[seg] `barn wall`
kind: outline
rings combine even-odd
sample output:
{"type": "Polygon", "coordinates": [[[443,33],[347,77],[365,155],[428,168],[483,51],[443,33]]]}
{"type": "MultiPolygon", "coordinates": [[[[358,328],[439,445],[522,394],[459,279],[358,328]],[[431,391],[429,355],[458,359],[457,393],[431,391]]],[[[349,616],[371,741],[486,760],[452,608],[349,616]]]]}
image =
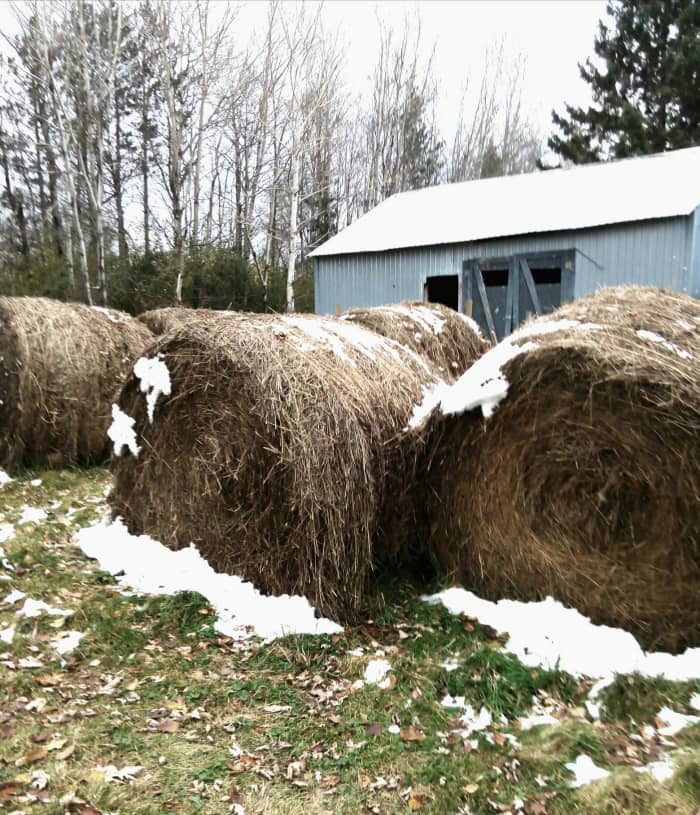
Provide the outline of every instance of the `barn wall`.
{"type": "Polygon", "coordinates": [[[424,282],[430,276],[461,273],[463,262],[471,258],[512,256],[512,254],[570,249],[576,250],[576,271],[575,296],[580,296],[602,285],[635,284],[657,285],[672,289],[700,294],[700,215],[608,226],[576,231],[549,233],[471,243],[363,254],[322,257],[316,258],[315,273],[316,313],[325,314],[353,307],[379,305],[407,299],[422,299],[424,282]],[[691,277],[691,254],[694,250],[696,256],[691,277]]]}

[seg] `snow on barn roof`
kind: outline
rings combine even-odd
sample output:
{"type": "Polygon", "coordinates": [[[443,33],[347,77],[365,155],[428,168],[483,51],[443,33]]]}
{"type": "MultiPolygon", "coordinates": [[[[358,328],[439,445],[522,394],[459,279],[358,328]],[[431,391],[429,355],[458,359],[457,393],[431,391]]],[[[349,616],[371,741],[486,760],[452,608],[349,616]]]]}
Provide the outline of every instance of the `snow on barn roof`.
{"type": "Polygon", "coordinates": [[[549,171],[449,184],[396,194],[383,202],[311,253],[315,257],[467,242],[514,235],[576,229],[618,223],[687,215],[700,204],[700,146],[650,156],[549,171]]]}

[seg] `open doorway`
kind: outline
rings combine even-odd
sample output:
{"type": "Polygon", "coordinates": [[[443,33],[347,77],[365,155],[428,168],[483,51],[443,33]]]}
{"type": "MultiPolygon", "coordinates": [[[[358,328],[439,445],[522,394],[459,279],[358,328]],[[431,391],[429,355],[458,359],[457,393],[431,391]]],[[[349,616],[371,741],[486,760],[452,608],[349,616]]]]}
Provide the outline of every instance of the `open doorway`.
{"type": "Polygon", "coordinates": [[[458,275],[441,275],[427,278],[424,289],[424,301],[432,303],[439,303],[455,310],[459,310],[459,290],[458,275]]]}

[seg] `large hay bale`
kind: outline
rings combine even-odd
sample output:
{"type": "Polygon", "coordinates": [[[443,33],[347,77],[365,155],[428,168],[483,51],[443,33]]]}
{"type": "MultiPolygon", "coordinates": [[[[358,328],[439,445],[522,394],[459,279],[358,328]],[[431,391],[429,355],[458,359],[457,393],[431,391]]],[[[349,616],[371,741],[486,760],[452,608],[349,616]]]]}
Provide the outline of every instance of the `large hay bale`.
{"type": "Polygon", "coordinates": [[[435,443],[431,469],[433,522],[430,543],[444,567],[462,584],[490,598],[539,599],[549,594],[589,615],[595,622],[620,626],[632,631],[646,647],[682,648],[700,641],[700,303],[689,297],[652,288],[625,287],[598,291],[546,317],[534,320],[490,351],[451,388],[433,398],[441,403],[428,421],[435,443]]]}
{"type": "Polygon", "coordinates": [[[111,404],[127,371],[153,337],[146,327],[120,312],[42,298],[22,297],[0,297],[0,467],[12,472],[23,466],[42,464],[58,466],[99,461],[107,456],[109,447],[106,431],[110,421],[111,404]]]}
{"type": "Polygon", "coordinates": [[[125,384],[115,414],[114,436],[119,440],[118,426],[123,422],[125,445],[116,444],[113,465],[115,481],[110,500],[114,512],[123,516],[132,533],[148,533],[174,550],[194,543],[216,570],[240,574],[265,592],[304,594],[323,614],[346,620],[357,615],[369,571],[378,560],[394,556],[403,542],[396,520],[398,506],[404,506],[401,529],[413,526],[411,506],[402,503],[412,484],[416,440],[402,432],[423,389],[439,379],[436,369],[414,352],[360,327],[339,320],[308,315],[272,316],[199,312],[198,319],[163,337],[153,348],[153,372],[165,383],[149,397],[155,406],[152,423],[148,415],[149,371],[135,371],[125,384]],[[171,393],[155,400],[158,390],[171,393]]]}
{"type": "Polygon", "coordinates": [[[183,307],[165,307],[147,311],[138,315],[136,319],[144,324],[154,335],[159,336],[174,330],[187,324],[193,320],[197,320],[202,313],[212,313],[208,310],[200,310],[183,307]]]}
{"type": "Polygon", "coordinates": [[[399,304],[349,310],[341,315],[342,319],[361,325],[410,348],[432,361],[446,377],[460,376],[480,356],[490,347],[490,343],[483,335],[477,323],[469,317],[440,304],[407,301],[399,304]]]}

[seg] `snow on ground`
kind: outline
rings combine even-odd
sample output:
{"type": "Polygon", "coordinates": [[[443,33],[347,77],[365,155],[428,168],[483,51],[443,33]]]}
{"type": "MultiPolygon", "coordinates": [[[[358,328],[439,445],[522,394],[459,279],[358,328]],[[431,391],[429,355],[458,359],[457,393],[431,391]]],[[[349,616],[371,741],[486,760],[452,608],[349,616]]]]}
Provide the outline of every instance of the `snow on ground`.
{"type": "Polygon", "coordinates": [[[26,598],[24,603],[17,613],[18,616],[22,616],[28,618],[35,618],[44,613],[50,616],[64,617],[72,615],[74,612],[71,610],[63,609],[52,606],[43,601],[30,598],[26,598]]]}
{"type": "Polygon", "coordinates": [[[153,423],[155,405],[161,395],[167,396],[171,395],[172,384],[170,378],[169,371],[161,353],[153,358],[140,357],[136,362],[133,369],[134,374],[140,381],[140,390],[146,397],[149,422],[153,423]]]}
{"type": "Polygon", "coordinates": [[[14,480],[0,467],[0,486],[11,482],[14,480]]]}
{"type": "Polygon", "coordinates": [[[391,664],[387,661],[383,659],[372,659],[367,664],[364,675],[364,682],[368,684],[374,684],[383,689],[389,688],[391,681],[389,675],[391,668],[391,664]]]}
{"type": "Polygon", "coordinates": [[[621,629],[595,625],[586,617],[574,609],[568,608],[550,597],[543,601],[529,603],[510,600],[490,601],[481,599],[471,592],[460,588],[451,588],[423,599],[433,603],[441,603],[452,613],[469,615],[509,636],[504,649],[514,654],[527,667],[558,668],[577,677],[602,678],[591,694],[593,701],[603,687],[613,681],[614,675],[638,672],[647,677],[661,677],[674,681],[700,680],[700,648],[687,649],[683,654],[675,655],[661,652],[645,653],[632,634],[621,629]]]}
{"type": "MultiPolygon", "coordinates": [[[[2,523],[0,526],[0,543],[10,540],[14,535],[14,526],[9,523],[2,523]]],[[[2,557],[6,556],[3,553],[2,557]]]]}
{"type": "Polygon", "coordinates": [[[106,520],[77,532],[77,544],[87,556],[97,560],[101,568],[118,577],[120,583],[140,593],[170,595],[183,591],[198,592],[206,598],[217,614],[216,631],[241,641],[255,634],[266,640],[297,633],[323,634],[340,632],[342,628],[331,620],[315,617],[314,609],[305,598],[298,596],[265,596],[251,584],[236,576],[216,573],[193,545],[178,551],[172,551],[146,535],[132,536],[120,518],[112,522],[106,520]]]}
{"type": "Polygon", "coordinates": [[[459,734],[461,739],[468,739],[472,733],[485,730],[493,724],[492,714],[484,706],[477,713],[473,706],[465,702],[465,697],[461,696],[453,697],[448,694],[441,700],[441,705],[446,708],[456,708],[461,709],[462,713],[459,720],[464,729],[459,734]]]}
{"type": "Polygon", "coordinates": [[[700,717],[691,715],[687,715],[679,713],[667,707],[662,707],[656,718],[661,722],[661,726],[657,728],[660,735],[671,737],[675,735],[681,730],[689,726],[700,722],[700,717]]]}
{"type": "Polygon", "coordinates": [[[22,511],[19,519],[17,523],[19,524],[34,523],[39,523],[47,518],[47,513],[42,509],[25,505],[22,507],[22,511]]]}
{"type": "Polygon", "coordinates": [[[692,354],[688,351],[674,344],[669,342],[662,336],[654,332],[642,329],[636,331],[636,335],[645,340],[662,345],[666,349],[671,351],[683,359],[692,359],[692,354]]]}
{"type": "Polygon", "coordinates": [[[118,405],[112,404],[112,422],[107,431],[108,438],[114,443],[114,455],[121,456],[125,447],[129,450],[131,454],[137,457],[140,451],[135,430],[134,431],[135,420],[120,409],[118,405]]]}
{"type": "Polygon", "coordinates": [[[675,768],[673,758],[666,756],[659,761],[651,762],[644,766],[633,768],[636,773],[649,773],[658,783],[663,783],[671,779],[674,774],[675,768]]]}
{"type": "Polygon", "coordinates": [[[610,773],[606,770],[596,766],[590,757],[584,754],[580,754],[574,762],[566,763],[565,766],[575,776],[573,781],[569,782],[570,787],[576,788],[607,777],[610,773]]]}
{"type": "Polygon", "coordinates": [[[0,641],[6,644],[10,644],[13,642],[15,633],[15,627],[6,627],[0,631],[0,641]]]}
{"type": "Polygon", "coordinates": [[[59,655],[63,656],[71,653],[78,645],[85,635],[83,632],[72,630],[70,630],[61,635],[58,639],[53,642],[53,647],[59,655]]]}

